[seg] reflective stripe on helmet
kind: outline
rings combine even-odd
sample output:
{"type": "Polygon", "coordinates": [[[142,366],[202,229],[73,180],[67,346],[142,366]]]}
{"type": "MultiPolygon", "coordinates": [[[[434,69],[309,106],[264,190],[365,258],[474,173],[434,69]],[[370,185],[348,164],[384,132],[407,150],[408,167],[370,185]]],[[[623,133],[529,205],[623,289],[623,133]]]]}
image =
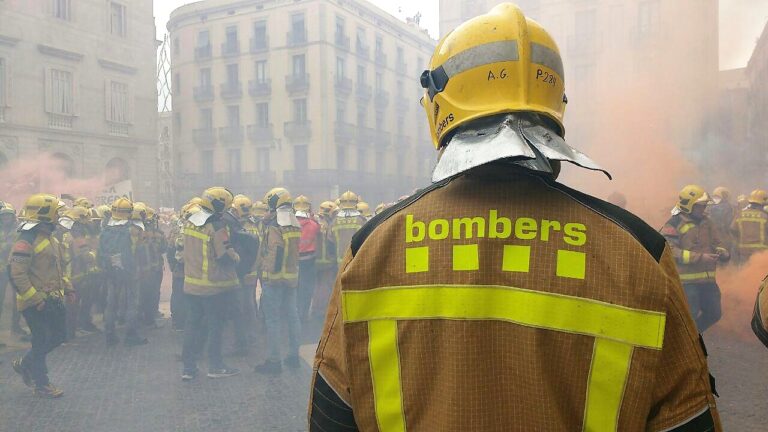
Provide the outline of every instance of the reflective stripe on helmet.
{"type": "Polygon", "coordinates": [[[550,48],[543,45],[531,42],[531,62],[537,64],[544,66],[552,70],[556,73],[564,80],[564,70],[562,60],[559,54],[550,48]]]}
{"type": "Polygon", "coordinates": [[[398,341],[397,320],[437,319],[493,321],[505,321],[524,326],[596,337],[588,381],[584,422],[584,430],[615,430],[634,348],[638,347],[658,350],[662,349],[666,319],[666,313],[629,308],[589,299],[503,286],[407,286],[403,287],[387,287],[364,291],[342,291],[343,322],[367,322],[369,338],[368,352],[371,370],[377,422],[382,432],[406,431],[403,407],[398,341]]]}

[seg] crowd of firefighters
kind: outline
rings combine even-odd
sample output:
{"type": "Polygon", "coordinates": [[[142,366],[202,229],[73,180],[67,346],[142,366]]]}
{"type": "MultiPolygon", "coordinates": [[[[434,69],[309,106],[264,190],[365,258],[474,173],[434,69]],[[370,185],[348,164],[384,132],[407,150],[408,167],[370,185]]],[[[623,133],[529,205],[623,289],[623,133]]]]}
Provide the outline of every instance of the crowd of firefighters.
{"type": "MultiPolygon", "coordinates": [[[[177,214],[161,214],[145,204],[122,197],[108,205],[94,206],[88,198],[76,198],[71,205],[52,195],[37,194],[30,197],[18,215],[11,203],[0,202],[0,256],[5,258],[0,279],[0,299],[4,299],[7,287],[14,289],[16,301],[11,329],[20,339],[31,340],[32,349],[12,363],[14,369],[39,397],[60,397],[63,391],[49,383],[45,358],[55,347],[75,337],[78,330],[89,333],[103,332],[94,322],[94,314],[103,314],[103,331],[107,347],[119,344],[118,325],[124,326],[123,342],[127,347],[148,344],[144,331],[158,326],[160,295],[166,261],[172,275],[171,323],[174,330],[185,331],[182,353],[184,381],[197,377],[197,361],[207,343],[208,378],[220,378],[240,373],[224,363],[221,352],[223,330],[231,324],[235,344],[233,355],[246,356],[256,339],[257,316],[263,319],[267,340],[266,361],[255,368],[258,373],[278,374],[284,366],[299,367],[298,351],[300,331],[323,319],[338,265],[354,235],[375,213],[353,191],[344,192],[338,200],[322,202],[315,213],[309,199],[303,195],[293,199],[285,188],[274,188],[259,202],[221,187],[213,187],[186,203],[177,214]],[[286,357],[280,358],[282,327],[288,334],[286,357]],[[30,333],[20,324],[23,315],[30,333]]],[[[376,214],[388,207],[383,203],[376,208],[376,214]]]]}
{"type": "Polygon", "coordinates": [[[716,323],[721,318],[721,293],[716,280],[716,268],[730,263],[743,266],[756,253],[768,250],[768,192],[758,188],[747,195],[740,195],[734,200],[726,187],[716,187],[711,194],[699,185],[687,185],[680,191],[679,198],[670,218],[661,230],[672,250],[691,312],[698,329],[702,333],[716,323]]]}

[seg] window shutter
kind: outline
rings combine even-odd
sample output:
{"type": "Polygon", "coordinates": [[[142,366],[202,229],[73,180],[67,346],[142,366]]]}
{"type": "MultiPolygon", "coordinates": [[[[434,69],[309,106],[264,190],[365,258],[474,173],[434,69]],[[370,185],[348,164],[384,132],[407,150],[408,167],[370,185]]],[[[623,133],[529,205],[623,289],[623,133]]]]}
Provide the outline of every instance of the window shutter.
{"type": "Polygon", "coordinates": [[[126,107],[127,111],[126,116],[126,123],[130,124],[134,124],[134,111],[135,107],[134,100],[135,100],[134,95],[133,86],[129,85],[127,87],[127,96],[126,107]]]}
{"type": "Polygon", "coordinates": [[[54,113],[53,104],[53,93],[52,70],[50,67],[46,67],[43,69],[44,79],[44,102],[45,112],[50,113],[54,113]]]}
{"type": "Polygon", "coordinates": [[[71,74],[72,78],[72,116],[79,116],[80,112],[79,101],[79,94],[80,92],[78,74],[74,70],[71,74]]]}
{"type": "Polygon", "coordinates": [[[108,79],[104,81],[104,89],[105,111],[105,121],[112,121],[111,108],[112,101],[111,98],[111,83],[108,79]]]}

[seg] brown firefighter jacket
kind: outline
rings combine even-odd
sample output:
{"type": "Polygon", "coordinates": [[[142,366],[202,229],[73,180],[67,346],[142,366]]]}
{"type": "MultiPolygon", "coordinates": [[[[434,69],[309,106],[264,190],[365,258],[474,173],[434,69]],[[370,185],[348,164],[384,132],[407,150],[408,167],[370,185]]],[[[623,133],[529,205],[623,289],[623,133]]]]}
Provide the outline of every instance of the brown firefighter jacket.
{"type": "Polygon", "coordinates": [[[759,290],[753,314],[753,318],[751,323],[753,331],[760,341],[768,348],[768,276],[762,282],[759,290]]]}
{"type": "Polygon", "coordinates": [[[341,210],[331,223],[327,231],[328,239],[334,246],[334,255],[336,256],[337,264],[343,262],[345,252],[349,248],[352,238],[368,221],[359,212],[355,211],[341,210]]]}
{"type": "Polygon", "coordinates": [[[221,219],[216,216],[212,216],[201,226],[196,226],[190,222],[186,224],[183,232],[184,236],[183,257],[185,276],[184,290],[185,294],[206,296],[218,294],[238,287],[240,283],[235,268],[236,263],[239,259],[231,244],[228,229],[221,219]]]}
{"type": "MultiPolygon", "coordinates": [[[[246,286],[251,287],[255,287],[259,278],[260,254],[257,254],[256,260],[254,262],[250,271],[244,276],[243,281],[246,286]]],[[[242,223],[243,230],[247,233],[258,239],[260,246],[261,244],[263,235],[258,224],[250,220],[244,220],[242,223]]]]}
{"type": "Polygon", "coordinates": [[[294,225],[280,226],[275,218],[264,222],[264,239],[261,244],[260,251],[260,258],[261,280],[265,283],[292,288],[296,288],[298,284],[298,267],[299,245],[301,234],[301,228],[294,225]]]}
{"type": "Polygon", "coordinates": [[[754,253],[768,249],[768,215],[761,206],[751,205],[738,212],[731,226],[731,230],[736,240],[736,245],[741,259],[745,260],[754,253]]]}
{"type": "Polygon", "coordinates": [[[17,309],[22,311],[39,303],[50,297],[63,299],[65,292],[72,291],[71,283],[65,275],[65,264],[63,248],[56,236],[39,231],[39,226],[27,231],[21,231],[14,243],[8,268],[11,283],[17,294],[17,309]]]}
{"type": "Polygon", "coordinates": [[[518,168],[492,164],[434,184],[380,214],[356,235],[339,271],[317,352],[309,417],[310,431],[602,431],[721,431],[704,351],[687,306],[672,254],[661,235],[629,212],[559,184],[547,177],[518,168]]]}
{"type": "Polygon", "coordinates": [[[87,227],[77,221],[70,231],[64,234],[63,239],[63,243],[66,247],[69,263],[69,276],[70,280],[74,285],[82,282],[85,277],[97,270],[97,264],[96,251],[93,247],[93,242],[89,235],[87,227]]]}
{"type": "Polygon", "coordinates": [[[336,268],[337,262],[335,247],[335,243],[330,240],[331,237],[330,228],[331,223],[330,218],[323,216],[318,216],[316,219],[320,225],[320,229],[317,240],[317,250],[316,267],[318,271],[336,268]]]}
{"type": "Polygon", "coordinates": [[[700,220],[695,220],[687,215],[681,213],[671,217],[661,230],[662,235],[667,239],[677,266],[680,278],[683,284],[715,282],[716,270],[717,263],[706,264],[702,258],[703,254],[719,254],[722,261],[727,261],[729,253],[720,240],[719,231],[711,220],[705,216],[700,220]]]}

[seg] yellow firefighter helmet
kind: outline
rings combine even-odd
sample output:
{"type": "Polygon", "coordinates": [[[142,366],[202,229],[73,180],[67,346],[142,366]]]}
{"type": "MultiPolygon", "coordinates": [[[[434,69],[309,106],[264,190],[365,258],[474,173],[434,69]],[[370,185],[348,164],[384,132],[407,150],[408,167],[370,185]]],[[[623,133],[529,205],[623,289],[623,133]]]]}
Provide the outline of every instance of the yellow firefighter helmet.
{"type": "Polygon", "coordinates": [[[349,210],[356,209],[359,202],[359,198],[358,195],[351,191],[347,191],[340,196],[338,202],[338,208],[345,210],[349,210]]]}
{"type": "Polygon", "coordinates": [[[726,188],[721,186],[716,188],[715,188],[712,194],[712,197],[718,197],[722,199],[722,201],[729,202],[731,197],[731,192],[726,188]]]}
{"type": "Polygon", "coordinates": [[[193,203],[194,202],[189,202],[182,207],[180,214],[181,219],[186,220],[191,216],[196,213],[203,210],[202,209],[199,204],[193,203]]]}
{"type": "Polygon", "coordinates": [[[289,191],[286,188],[278,187],[268,191],[263,200],[270,210],[275,210],[281,207],[292,204],[292,198],[289,191]]]}
{"type": "Polygon", "coordinates": [[[384,211],[387,207],[388,206],[384,203],[380,203],[376,208],[374,212],[375,215],[377,215],[384,211]]]}
{"type": "Polygon", "coordinates": [[[221,213],[230,208],[234,197],[232,193],[227,189],[223,187],[213,187],[204,191],[200,198],[202,200],[199,204],[202,208],[214,213],[221,213]]]}
{"type": "Polygon", "coordinates": [[[241,219],[244,219],[250,216],[252,212],[253,203],[251,199],[246,196],[241,194],[234,197],[232,204],[232,208],[235,216],[241,219]]]}
{"type": "Polygon", "coordinates": [[[73,206],[78,207],[82,207],[88,209],[93,208],[93,205],[91,201],[87,198],[83,197],[78,197],[80,198],[75,199],[73,203],[73,206]]]}
{"type": "Polygon", "coordinates": [[[64,216],[72,220],[83,224],[87,224],[90,220],[91,215],[90,210],[85,207],[81,206],[75,206],[65,212],[64,216]]]}
{"type": "Polygon", "coordinates": [[[269,210],[268,206],[262,201],[259,200],[254,203],[252,207],[252,214],[254,217],[261,218],[265,216],[269,210]]]}
{"type": "Polygon", "coordinates": [[[434,146],[438,149],[445,145],[444,138],[457,128],[473,120],[498,114],[514,112],[528,112],[541,114],[555,122],[559,135],[564,136],[563,119],[566,103],[562,61],[558,47],[547,31],[535,21],[526,17],[518,7],[511,3],[502,3],[484,15],[478,16],[462,24],[442,39],[436,47],[427,70],[421,75],[421,84],[425,91],[422,101],[427,117],[434,146]]]}
{"type": "Polygon", "coordinates": [[[757,204],[763,206],[768,205],[768,193],[764,190],[760,189],[756,189],[749,194],[748,201],[751,204],[757,204]]]}
{"type": "Polygon", "coordinates": [[[335,203],[331,201],[325,201],[320,204],[318,213],[323,216],[330,216],[336,207],[335,203]]]}
{"type": "Polygon", "coordinates": [[[0,215],[9,214],[16,216],[16,212],[14,207],[11,203],[7,202],[2,202],[2,204],[0,207],[0,215]]]}
{"type": "Polygon", "coordinates": [[[373,216],[372,212],[368,203],[361,201],[357,204],[356,209],[365,217],[369,217],[373,216]]]}
{"type": "Polygon", "coordinates": [[[133,211],[133,204],[128,198],[122,197],[113,202],[111,210],[111,218],[117,220],[128,220],[131,218],[133,211]]]}
{"type": "Polygon", "coordinates": [[[692,212],[693,208],[696,204],[705,204],[710,202],[710,197],[702,187],[697,185],[686,185],[680,192],[677,207],[682,213],[689,214],[692,212]]]}
{"type": "Polygon", "coordinates": [[[58,207],[59,199],[52,195],[48,194],[35,194],[28,198],[24,206],[24,217],[27,222],[32,222],[55,223],[58,219],[58,207]]]}
{"type": "Polygon", "coordinates": [[[293,201],[293,206],[296,211],[309,212],[311,209],[311,204],[309,199],[305,195],[300,195],[293,201]]]}
{"type": "Polygon", "coordinates": [[[131,219],[139,221],[143,221],[147,219],[147,207],[145,203],[141,202],[135,202],[133,206],[133,210],[132,212],[131,219]]]}

